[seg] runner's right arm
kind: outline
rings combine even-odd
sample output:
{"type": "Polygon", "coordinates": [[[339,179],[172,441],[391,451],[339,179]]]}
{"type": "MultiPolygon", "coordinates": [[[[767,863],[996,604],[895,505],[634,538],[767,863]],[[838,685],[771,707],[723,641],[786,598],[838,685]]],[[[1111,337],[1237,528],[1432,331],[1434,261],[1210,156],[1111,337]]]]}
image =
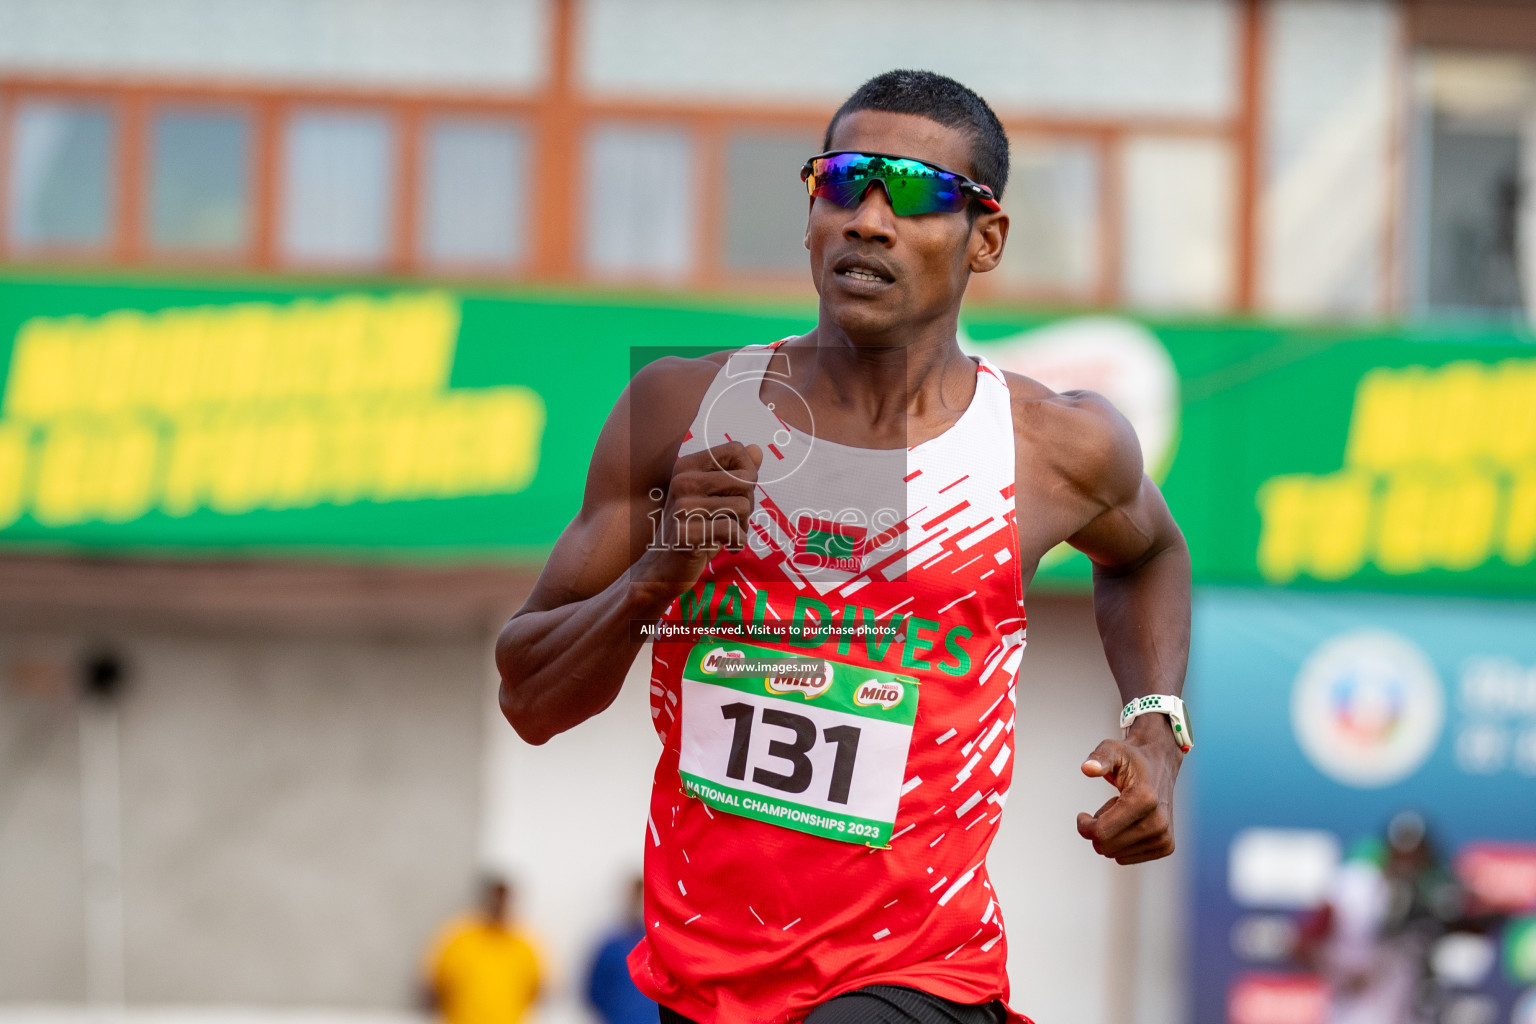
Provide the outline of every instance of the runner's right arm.
{"type": "Polygon", "coordinates": [[[560,537],[526,604],[504,625],[496,646],[501,709],[521,738],[537,745],[604,710],[615,698],[642,642],[631,623],[656,621],[678,594],[695,582],[719,544],[742,544],[761,452],[732,443],[678,459],[677,452],[720,362],[712,358],[688,360],[673,358],[651,364],[634,376],[601,431],[590,466],[582,508],[560,537]],[[665,545],[653,543],[657,523],[663,524],[665,545]]]}

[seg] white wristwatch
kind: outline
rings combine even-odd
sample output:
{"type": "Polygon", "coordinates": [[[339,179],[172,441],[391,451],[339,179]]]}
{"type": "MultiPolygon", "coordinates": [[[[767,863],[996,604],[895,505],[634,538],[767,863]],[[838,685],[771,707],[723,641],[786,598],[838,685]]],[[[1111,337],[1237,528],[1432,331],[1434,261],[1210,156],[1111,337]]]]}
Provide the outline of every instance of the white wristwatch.
{"type": "Polygon", "coordinates": [[[1137,698],[1125,705],[1119,717],[1123,735],[1127,734],[1131,722],[1140,715],[1151,713],[1159,713],[1167,716],[1181,750],[1187,754],[1193,744],[1186,703],[1176,695],[1154,694],[1137,698]]]}

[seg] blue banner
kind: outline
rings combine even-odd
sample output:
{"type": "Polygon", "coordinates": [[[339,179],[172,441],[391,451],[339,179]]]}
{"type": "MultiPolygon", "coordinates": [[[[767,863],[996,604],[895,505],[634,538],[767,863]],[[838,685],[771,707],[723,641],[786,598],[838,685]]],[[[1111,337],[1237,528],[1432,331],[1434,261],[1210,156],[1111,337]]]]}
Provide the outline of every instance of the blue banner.
{"type": "Polygon", "coordinates": [[[1196,750],[1190,764],[1195,803],[1192,990],[1196,1024],[1438,1024],[1443,1021],[1536,1024],[1536,604],[1210,590],[1198,598],[1189,690],[1196,750]]]}

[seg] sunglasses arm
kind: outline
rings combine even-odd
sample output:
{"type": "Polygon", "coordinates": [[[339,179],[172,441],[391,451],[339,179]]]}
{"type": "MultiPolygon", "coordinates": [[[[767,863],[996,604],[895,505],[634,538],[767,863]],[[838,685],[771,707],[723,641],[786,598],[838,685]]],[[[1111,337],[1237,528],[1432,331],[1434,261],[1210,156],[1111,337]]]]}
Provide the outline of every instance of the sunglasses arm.
{"type": "Polygon", "coordinates": [[[966,182],[961,185],[962,190],[973,197],[987,210],[995,212],[1001,209],[1000,203],[996,200],[992,191],[989,187],[975,183],[966,182]]]}

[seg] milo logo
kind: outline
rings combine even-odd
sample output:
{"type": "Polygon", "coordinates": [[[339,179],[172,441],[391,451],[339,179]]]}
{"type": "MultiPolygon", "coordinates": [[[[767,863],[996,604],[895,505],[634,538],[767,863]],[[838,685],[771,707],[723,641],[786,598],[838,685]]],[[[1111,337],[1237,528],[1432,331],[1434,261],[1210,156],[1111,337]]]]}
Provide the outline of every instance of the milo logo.
{"type": "Polygon", "coordinates": [[[904,685],[897,681],[877,681],[867,682],[858,687],[854,694],[855,703],[862,706],[878,705],[885,710],[889,710],[899,704],[904,696],[904,685]]]}
{"type": "Polygon", "coordinates": [[[729,649],[721,647],[715,647],[706,652],[700,660],[700,669],[705,673],[713,675],[718,673],[721,662],[726,659],[745,659],[745,653],[737,649],[729,649]]]}
{"type": "Polygon", "coordinates": [[[768,692],[777,694],[800,693],[808,700],[817,697],[829,690],[833,680],[833,669],[831,663],[824,661],[803,661],[790,666],[783,666],[779,672],[767,676],[765,681],[768,692]]]}

